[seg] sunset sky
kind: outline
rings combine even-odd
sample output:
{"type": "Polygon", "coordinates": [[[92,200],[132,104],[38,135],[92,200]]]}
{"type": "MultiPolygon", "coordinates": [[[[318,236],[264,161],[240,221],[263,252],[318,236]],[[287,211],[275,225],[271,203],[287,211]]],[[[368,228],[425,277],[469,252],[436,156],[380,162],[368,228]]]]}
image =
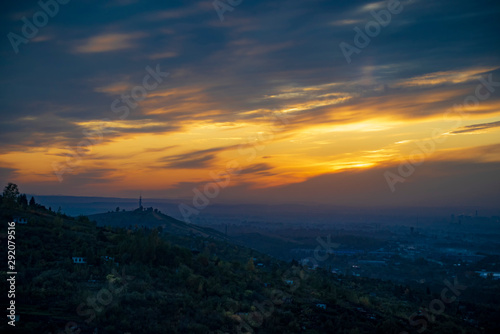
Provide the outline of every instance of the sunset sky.
{"type": "Polygon", "coordinates": [[[133,197],[188,199],[216,178],[229,180],[212,201],[224,203],[317,203],[337,205],[394,205],[427,206],[478,205],[498,208],[500,200],[500,1],[417,1],[388,2],[313,0],[272,1],[252,0],[215,2],[227,6],[225,12],[217,11],[212,0],[194,1],[72,1],[59,5],[53,17],[36,13],[43,10],[35,0],[6,4],[1,13],[0,74],[0,182],[17,182],[22,192],[31,194],[133,197]],[[33,23],[34,16],[39,22],[47,19],[30,38],[23,35],[26,20],[33,23]],[[390,13],[390,22],[376,23],[373,13],[390,13]],[[368,26],[371,40],[360,48],[359,30],[365,34],[368,26]],[[347,61],[340,43],[356,48],[347,61]],[[392,14],[387,8],[398,5],[392,14]]]}

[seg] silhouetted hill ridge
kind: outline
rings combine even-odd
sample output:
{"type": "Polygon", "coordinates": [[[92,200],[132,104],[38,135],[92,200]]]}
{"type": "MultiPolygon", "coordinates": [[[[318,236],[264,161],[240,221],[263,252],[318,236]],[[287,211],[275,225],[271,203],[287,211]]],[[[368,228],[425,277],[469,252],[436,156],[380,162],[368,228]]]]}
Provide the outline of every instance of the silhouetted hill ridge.
{"type": "Polygon", "coordinates": [[[183,222],[158,211],[150,210],[136,210],[132,211],[123,211],[103,213],[99,214],[89,215],[89,219],[96,221],[99,226],[105,226],[131,228],[154,228],[161,227],[163,232],[165,232],[177,235],[197,235],[205,237],[211,237],[221,239],[225,239],[225,235],[222,233],[213,229],[183,222]]]}

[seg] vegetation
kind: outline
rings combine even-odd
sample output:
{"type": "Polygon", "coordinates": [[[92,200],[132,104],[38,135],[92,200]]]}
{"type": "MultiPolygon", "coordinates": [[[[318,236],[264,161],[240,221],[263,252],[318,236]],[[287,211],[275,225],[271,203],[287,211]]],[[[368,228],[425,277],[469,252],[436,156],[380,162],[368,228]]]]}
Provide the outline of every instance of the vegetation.
{"type": "MultiPolygon", "coordinates": [[[[422,302],[416,291],[384,281],[334,275],[322,269],[310,270],[299,266],[297,262],[287,263],[256,252],[248,248],[232,245],[222,238],[168,233],[172,229],[134,227],[130,228],[102,227],[83,216],[74,218],[49,210],[19,194],[16,186],[8,184],[2,196],[0,217],[3,231],[7,231],[7,222],[18,216],[26,218],[29,224],[16,226],[16,267],[17,273],[16,302],[21,319],[16,325],[17,333],[94,333],[96,329],[98,333],[378,333],[416,332],[420,327],[409,326],[408,316],[418,310],[422,302]],[[86,263],[73,263],[72,257],[83,257],[86,263]]],[[[437,316],[426,328],[428,333],[481,333],[480,325],[468,323],[454,310],[437,316]]],[[[6,279],[2,279],[2,291],[7,291],[6,279]]],[[[127,214],[118,210],[112,214],[127,214]]],[[[146,211],[133,214],[151,214],[146,211]]],[[[5,320],[0,326],[7,328],[5,320]]],[[[492,315],[485,322],[494,320],[492,315]]]]}

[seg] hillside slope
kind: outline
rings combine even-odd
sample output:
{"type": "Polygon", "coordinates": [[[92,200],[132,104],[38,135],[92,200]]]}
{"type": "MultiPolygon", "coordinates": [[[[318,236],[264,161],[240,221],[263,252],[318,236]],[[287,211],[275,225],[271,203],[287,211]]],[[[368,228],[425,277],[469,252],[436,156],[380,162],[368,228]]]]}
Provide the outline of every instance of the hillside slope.
{"type": "Polygon", "coordinates": [[[135,210],[133,211],[127,211],[111,212],[99,214],[89,215],[89,219],[97,222],[98,226],[120,227],[127,228],[149,228],[149,229],[161,227],[163,232],[175,235],[192,235],[210,238],[225,239],[225,235],[218,231],[208,228],[186,223],[154,210],[135,210]]]}
{"type": "MultiPolygon", "coordinates": [[[[322,269],[311,271],[294,264],[276,260],[258,252],[217,239],[212,231],[170,219],[154,212],[131,212],[103,214],[100,218],[102,223],[128,224],[142,221],[148,226],[158,225],[179,233],[206,233],[210,237],[172,234],[158,228],[145,228],[129,229],[97,226],[86,217],[73,218],[38,208],[0,209],[1,231],[7,231],[7,223],[14,217],[25,217],[29,223],[15,226],[16,256],[16,314],[21,316],[14,330],[18,333],[166,333],[212,333],[216,334],[237,333],[340,333],[344,334],[367,333],[398,333],[409,328],[407,316],[417,311],[423,294],[408,288],[377,280],[334,275],[322,269]],[[85,260],[74,264],[72,257],[79,257],[85,260]]],[[[462,320],[459,315],[450,312],[436,317],[436,321],[428,324],[427,333],[457,333],[465,331],[473,334],[481,332],[462,320]]],[[[8,291],[5,270],[0,285],[1,291],[8,291]]],[[[0,330],[3,334],[9,328],[4,320],[0,325],[0,330]]],[[[489,309],[484,310],[490,319],[496,314],[489,309]]]]}

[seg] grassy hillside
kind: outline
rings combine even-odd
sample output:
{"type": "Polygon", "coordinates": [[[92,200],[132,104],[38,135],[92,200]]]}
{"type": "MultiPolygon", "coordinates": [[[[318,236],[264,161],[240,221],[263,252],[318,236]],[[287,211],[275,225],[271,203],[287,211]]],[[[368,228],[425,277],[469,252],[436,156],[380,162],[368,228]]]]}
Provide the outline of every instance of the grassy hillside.
{"type": "MultiPolygon", "coordinates": [[[[98,333],[352,333],[399,333],[404,330],[413,331],[421,328],[409,326],[407,317],[419,309],[419,293],[407,288],[376,280],[336,276],[323,270],[310,271],[293,263],[282,262],[255,251],[204,235],[189,235],[190,230],[200,231],[197,227],[173,220],[155,212],[115,213],[102,216],[119,223],[121,217],[131,222],[135,219],[156,219],[163,228],[137,228],[101,227],[86,217],[72,218],[40,208],[18,206],[17,208],[3,208],[0,214],[2,232],[7,230],[7,223],[15,216],[27,217],[28,224],[16,226],[17,263],[16,304],[20,319],[15,328],[16,333],[92,333],[97,329],[98,333]],[[86,263],[72,263],[73,256],[84,257],[86,263]],[[173,234],[166,232],[179,229],[188,233],[173,234]]],[[[480,333],[456,314],[444,313],[428,324],[427,333],[480,333]]],[[[7,291],[5,274],[3,270],[1,291],[7,291]]],[[[5,320],[1,325],[4,333],[7,326],[5,320]]]]}

